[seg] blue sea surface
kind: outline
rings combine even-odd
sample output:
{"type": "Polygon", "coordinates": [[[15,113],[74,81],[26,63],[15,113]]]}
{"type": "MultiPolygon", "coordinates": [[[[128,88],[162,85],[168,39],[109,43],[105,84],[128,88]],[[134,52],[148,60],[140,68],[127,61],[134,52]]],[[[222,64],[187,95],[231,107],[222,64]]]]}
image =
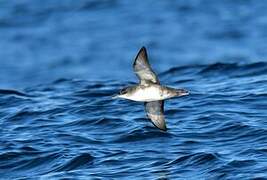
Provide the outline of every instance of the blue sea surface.
{"type": "Polygon", "coordinates": [[[62,1],[46,0],[2,0],[0,4],[0,179],[182,179],[255,179],[267,179],[267,17],[267,4],[263,1],[225,0],[221,1],[205,0],[160,1],[102,0],[66,0],[62,1]],[[110,98],[123,87],[139,82],[132,70],[133,59],[142,45],[147,47],[150,63],[159,76],[161,83],[176,88],[184,88],[190,91],[190,95],[165,101],[165,114],[168,131],[163,132],[154,127],[145,115],[143,103],[110,98]]]}

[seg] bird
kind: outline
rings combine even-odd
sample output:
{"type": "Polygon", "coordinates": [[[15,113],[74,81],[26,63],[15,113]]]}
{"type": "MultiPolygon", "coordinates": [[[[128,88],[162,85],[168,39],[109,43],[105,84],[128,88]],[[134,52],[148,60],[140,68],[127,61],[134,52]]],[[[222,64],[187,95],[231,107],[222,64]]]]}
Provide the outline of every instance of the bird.
{"type": "Polygon", "coordinates": [[[134,60],[133,69],[135,73],[139,79],[139,83],[138,84],[126,87],[119,91],[119,93],[112,98],[121,98],[139,102],[144,102],[145,109],[147,116],[151,121],[153,125],[163,131],[167,131],[167,128],[164,115],[164,100],[176,97],[180,97],[182,96],[189,95],[189,91],[185,89],[177,89],[161,85],[158,77],[151,67],[149,62],[148,57],[147,51],[145,47],[142,47],[139,51],[134,60]]]}

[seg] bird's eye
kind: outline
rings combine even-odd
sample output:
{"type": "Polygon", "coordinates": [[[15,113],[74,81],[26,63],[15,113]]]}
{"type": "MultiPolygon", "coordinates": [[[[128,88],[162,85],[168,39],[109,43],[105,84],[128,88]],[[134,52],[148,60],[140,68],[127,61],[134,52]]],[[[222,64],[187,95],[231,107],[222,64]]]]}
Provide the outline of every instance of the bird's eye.
{"type": "Polygon", "coordinates": [[[127,88],[123,88],[120,92],[120,94],[126,94],[127,92],[127,88]]]}

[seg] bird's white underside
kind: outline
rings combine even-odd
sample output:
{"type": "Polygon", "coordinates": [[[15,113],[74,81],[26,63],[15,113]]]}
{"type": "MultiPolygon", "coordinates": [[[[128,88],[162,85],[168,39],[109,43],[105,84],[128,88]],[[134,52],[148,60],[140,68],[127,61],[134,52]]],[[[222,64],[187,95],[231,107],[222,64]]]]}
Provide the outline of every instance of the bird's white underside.
{"type": "Polygon", "coordinates": [[[166,99],[160,88],[156,86],[148,86],[150,87],[140,88],[133,93],[131,94],[123,95],[120,97],[135,101],[146,102],[162,100],[166,99]]]}

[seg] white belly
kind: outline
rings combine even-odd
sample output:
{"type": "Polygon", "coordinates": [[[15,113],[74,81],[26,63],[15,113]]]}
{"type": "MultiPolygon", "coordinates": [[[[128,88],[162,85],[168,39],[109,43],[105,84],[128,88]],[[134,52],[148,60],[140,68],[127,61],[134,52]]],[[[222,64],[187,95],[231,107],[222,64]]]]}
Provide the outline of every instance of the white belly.
{"type": "Polygon", "coordinates": [[[151,86],[147,87],[141,88],[136,91],[130,96],[129,95],[128,99],[136,101],[148,102],[151,101],[163,100],[165,98],[163,98],[161,89],[157,86],[151,86]]]}

